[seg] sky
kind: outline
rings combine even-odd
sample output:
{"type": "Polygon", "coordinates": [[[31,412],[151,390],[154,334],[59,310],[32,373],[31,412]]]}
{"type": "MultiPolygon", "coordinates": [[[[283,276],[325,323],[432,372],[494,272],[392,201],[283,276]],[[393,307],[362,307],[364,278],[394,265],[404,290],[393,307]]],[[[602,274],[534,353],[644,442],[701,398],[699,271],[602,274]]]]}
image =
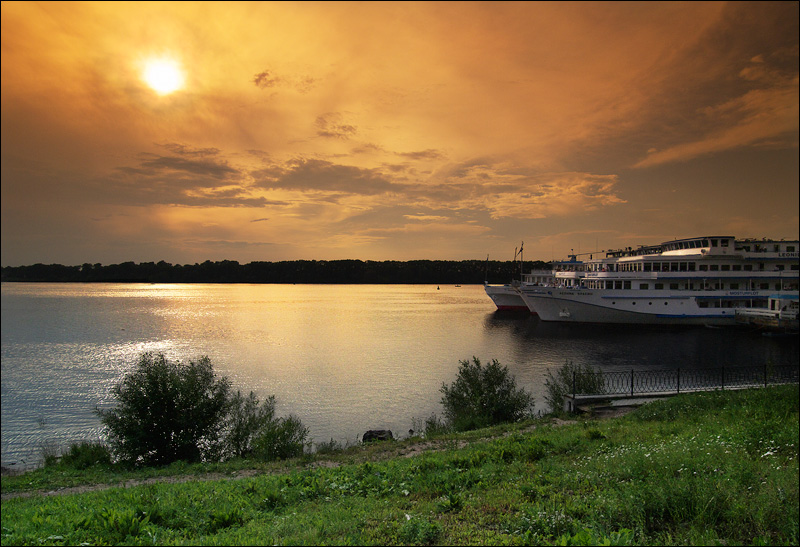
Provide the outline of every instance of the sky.
{"type": "Polygon", "coordinates": [[[798,159],[798,2],[201,2],[3,2],[2,14],[2,265],[166,262],[320,260],[512,260],[521,246],[525,260],[544,260],[702,235],[797,239],[799,230],[798,159]]]}

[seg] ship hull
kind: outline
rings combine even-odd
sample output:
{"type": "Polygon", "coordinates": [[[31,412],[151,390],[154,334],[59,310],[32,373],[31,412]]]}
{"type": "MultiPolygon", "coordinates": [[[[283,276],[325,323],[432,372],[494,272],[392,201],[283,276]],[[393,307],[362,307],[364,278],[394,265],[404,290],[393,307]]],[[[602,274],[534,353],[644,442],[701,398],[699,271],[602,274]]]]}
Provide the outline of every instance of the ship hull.
{"type": "MultiPolygon", "coordinates": [[[[535,307],[542,321],[574,323],[625,324],[658,325],[695,325],[722,326],[735,324],[735,309],[731,307],[701,307],[703,302],[724,302],[727,295],[679,296],[649,295],[632,297],[628,295],[604,291],[547,289],[543,290],[520,292],[527,305],[535,307]]],[[[758,300],[759,296],[754,294],[751,299],[758,300]]]]}

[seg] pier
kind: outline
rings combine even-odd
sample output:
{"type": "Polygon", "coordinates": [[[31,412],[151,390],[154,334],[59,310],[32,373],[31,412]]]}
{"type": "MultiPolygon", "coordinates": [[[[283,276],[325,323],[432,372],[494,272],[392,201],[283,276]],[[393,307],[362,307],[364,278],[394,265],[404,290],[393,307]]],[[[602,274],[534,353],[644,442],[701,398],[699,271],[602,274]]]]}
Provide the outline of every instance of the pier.
{"type": "MultiPolygon", "coordinates": [[[[568,412],[582,411],[593,405],[606,403],[610,406],[636,406],[656,399],[685,393],[720,390],[743,389],[783,384],[797,383],[800,379],[800,365],[786,365],[778,366],[766,364],[762,366],[734,367],[720,367],[697,369],[680,369],[612,371],[587,374],[602,377],[602,388],[592,393],[583,393],[579,388],[586,375],[573,374],[572,393],[564,396],[564,410],[568,412]]],[[[599,383],[594,377],[588,382],[591,386],[599,383]]]]}

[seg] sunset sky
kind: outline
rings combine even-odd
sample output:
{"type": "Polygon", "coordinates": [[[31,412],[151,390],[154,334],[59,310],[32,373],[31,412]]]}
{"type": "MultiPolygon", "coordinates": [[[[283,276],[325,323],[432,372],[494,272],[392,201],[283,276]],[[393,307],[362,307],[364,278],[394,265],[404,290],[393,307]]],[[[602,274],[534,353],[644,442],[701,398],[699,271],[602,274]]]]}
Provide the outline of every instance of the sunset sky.
{"type": "Polygon", "coordinates": [[[728,235],[798,239],[798,2],[472,2],[84,3],[2,2],[2,266],[166,261],[175,265],[211,261],[480,259],[511,260],[522,241],[527,260],[563,258],[566,254],[657,243],[678,237],[728,235]]]}

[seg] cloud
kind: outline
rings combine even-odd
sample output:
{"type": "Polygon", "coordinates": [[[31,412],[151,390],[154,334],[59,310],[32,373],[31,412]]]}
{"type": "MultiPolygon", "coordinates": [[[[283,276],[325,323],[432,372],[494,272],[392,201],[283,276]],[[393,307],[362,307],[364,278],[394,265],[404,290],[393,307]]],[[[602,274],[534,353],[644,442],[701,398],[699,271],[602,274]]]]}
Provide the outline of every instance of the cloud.
{"type": "Polygon", "coordinates": [[[411,152],[397,152],[396,155],[413,160],[439,160],[444,158],[444,155],[441,151],[433,149],[427,149],[427,150],[411,152]]]}
{"type": "Polygon", "coordinates": [[[698,114],[705,119],[704,126],[718,129],[707,134],[702,139],[682,143],[662,150],[650,149],[647,157],[633,166],[637,168],[649,167],[670,162],[685,161],[703,155],[750,146],[787,147],[797,147],[798,115],[798,76],[782,77],[776,72],[758,66],[745,68],[741,74],[743,78],[755,82],[770,82],[770,86],[751,90],[728,101],[701,109],[698,114]]]}
{"type": "Polygon", "coordinates": [[[344,139],[348,139],[356,134],[357,130],[356,126],[342,122],[343,118],[342,114],[338,113],[330,113],[324,115],[318,116],[315,122],[317,129],[317,135],[322,137],[344,139]]]}
{"type": "Polygon", "coordinates": [[[159,156],[154,154],[144,153],[138,167],[120,167],[119,170],[129,173],[149,176],[162,175],[173,175],[177,181],[191,175],[191,181],[197,183],[204,180],[207,184],[216,185],[223,180],[229,179],[239,174],[239,172],[225,163],[211,160],[194,160],[171,156],[159,156]]]}
{"type": "Polygon", "coordinates": [[[263,89],[268,88],[274,87],[281,83],[282,79],[278,77],[273,76],[269,71],[263,71],[263,72],[256,74],[252,82],[258,87],[263,89]]]}
{"type": "Polygon", "coordinates": [[[334,192],[341,192],[360,195],[373,195],[391,192],[400,191],[401,187],[392,182],[378,170],[335,164],[326,160],[297,158],[287,162],[283,165],[277,165],[255,171],[252,174],[257,186],[264,188],[277,188],[289,190],[334,192]]]}

